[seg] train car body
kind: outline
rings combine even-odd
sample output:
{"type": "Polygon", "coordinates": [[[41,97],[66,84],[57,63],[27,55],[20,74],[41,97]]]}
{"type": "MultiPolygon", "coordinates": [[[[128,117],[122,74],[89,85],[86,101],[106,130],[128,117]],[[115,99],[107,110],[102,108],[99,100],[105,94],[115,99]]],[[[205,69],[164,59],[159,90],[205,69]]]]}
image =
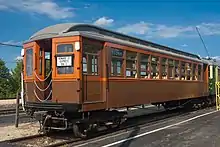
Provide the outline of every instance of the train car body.
{"type": "MultiPolygon", "coordinates": [[[[101,28],[96,26],[85,24],[70,24],[60,24],[48,27],[37,32],[26,41],[24,45],[24,85],[25,97],[24,106],[28,113],[32,114],[36,111],[46,111],[40,120],[44,127],[50,125],[53,120],[59,120],[63,121],[64,127],[57,126],[49,128],[60,129],[67,129],[71,124],[76,131],[80,127],[77,123],[82,124],[85,120],[94,125],[110,122],[114,120],[118,123],[124,114],[111,110],[119,108],[147,104],[161,104],[166,108],[183,104],[188,100],[208,97],[210,93],[210,77],[217,79],[216,72],[211,71],[212,76],[209,75],[210,68],[211,63],[193,54],[180,51],[164,46],[101,28]],[[45,122],[50,119],[50,123],[45,122]]],[[[213,66],[214,71],[218,71],[218,65],[213,66]]]]}

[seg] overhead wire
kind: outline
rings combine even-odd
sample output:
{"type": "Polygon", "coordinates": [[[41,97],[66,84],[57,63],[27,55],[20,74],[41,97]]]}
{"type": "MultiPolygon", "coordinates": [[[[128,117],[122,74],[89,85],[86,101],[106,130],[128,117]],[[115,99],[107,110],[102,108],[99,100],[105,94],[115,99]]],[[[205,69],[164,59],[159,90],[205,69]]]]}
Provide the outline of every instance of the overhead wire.
{"type": "Polygon", "coordinates": [[[13,47],[22,48],[22,46],[21,45],[17,45],[6,43],[4,43],[0,42],[0,47],[1,45],[4,46],[8,46],[13,47]]]}
{"type": "MultiPolygon", "coordinates": [[[[17,45],[8,43],[4,43],[0,42],[0,46],[7,46],[19,48],[23,48],[22,47],[21,45],[17,45]]],[[[8,64],[12,64],[17,63],[17,61],[3,61],[8,64]]]]}

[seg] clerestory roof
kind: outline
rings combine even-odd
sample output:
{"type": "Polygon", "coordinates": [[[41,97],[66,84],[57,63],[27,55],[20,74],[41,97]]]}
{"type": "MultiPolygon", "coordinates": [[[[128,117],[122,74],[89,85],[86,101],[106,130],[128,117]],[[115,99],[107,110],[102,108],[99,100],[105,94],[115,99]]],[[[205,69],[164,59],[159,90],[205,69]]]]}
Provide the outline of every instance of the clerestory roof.
{"type": "Polygon", "coordinates": [[[169,47],[158,44],[127,35],[117,32],[109,30],[93,25],[89,24],[77,23],[61,23],[63,24],[58,24],[47,27],[37,32],[31,36],[27,42],[31,42],[37,40],[47,39],[56,37],[69,36],[80,35],[96,39],[98,39],[106,41],[115,42],[123,44],[130,45],[129,44],[136,47],[145,47],[151,50],[154,48],[157,53],[157,50],[161,51],[164,53],[175,55],[179,55],[183,56],[187,58],[193,59],[198,61],[200,58],[198,55],[187,52],[182,51],[169,47]]]}

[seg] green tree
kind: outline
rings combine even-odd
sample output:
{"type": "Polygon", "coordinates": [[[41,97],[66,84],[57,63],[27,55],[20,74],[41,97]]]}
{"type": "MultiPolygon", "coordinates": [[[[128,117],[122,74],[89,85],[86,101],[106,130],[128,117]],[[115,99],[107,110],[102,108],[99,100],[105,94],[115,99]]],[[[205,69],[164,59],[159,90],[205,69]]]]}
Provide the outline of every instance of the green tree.
{"type": "Polygon", "coordinates": [[[0,61],[0,98],[7,98],[13,96],[13,87],[11,83],[12,82],[12,78],[10,74],[9,70],[6,66],[4,61],[1,58],[0,61]]]}
{"type": "Polygon", "coordinates": [[[21,77],[22,65],[22,60],[17,60],[16,66],[12,71],[12,75],[13,83],[12,81],[13,85],[13,91],[15,95],[18,91],[22,90],[21,89],[21,83],[20,85],[21,81],[21,77]]]}

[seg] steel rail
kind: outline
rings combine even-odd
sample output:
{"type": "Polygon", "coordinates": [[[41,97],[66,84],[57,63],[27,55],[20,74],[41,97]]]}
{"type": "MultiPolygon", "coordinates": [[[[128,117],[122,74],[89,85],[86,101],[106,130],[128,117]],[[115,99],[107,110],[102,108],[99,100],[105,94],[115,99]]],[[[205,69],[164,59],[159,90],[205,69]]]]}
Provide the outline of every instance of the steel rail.
{"type": "MultiPolygon", "coordinates": [[[[98,132],[97,133],[90,136],[86,139],[74,138],[56,143],[45,146],[46,147],[58,147],[66,145],[68,145],[72,146],[82,144],[88,142],[92,140],[97,140],[95,139],[101,138],[107,135],[109,135],[113,133],[115,134],[133,130],[134,129],[138,126],[139,127],[146,125],[156,125],[162,123],[166,120],[170,118],[177,117],[181,117],[189,115],[190,112],[199,111],[198,109],[194,110],[195,109],[189,110],[187,110],[179,108],[178,109],[170,110],[166,110],[158,112],[147,114],[142,115],[129,118],[125,123],[120,126],[116,128],[111,129],[98,132]]],[[[210,108],[211,107],[207,107],[203,109],[210,108]]]]}

